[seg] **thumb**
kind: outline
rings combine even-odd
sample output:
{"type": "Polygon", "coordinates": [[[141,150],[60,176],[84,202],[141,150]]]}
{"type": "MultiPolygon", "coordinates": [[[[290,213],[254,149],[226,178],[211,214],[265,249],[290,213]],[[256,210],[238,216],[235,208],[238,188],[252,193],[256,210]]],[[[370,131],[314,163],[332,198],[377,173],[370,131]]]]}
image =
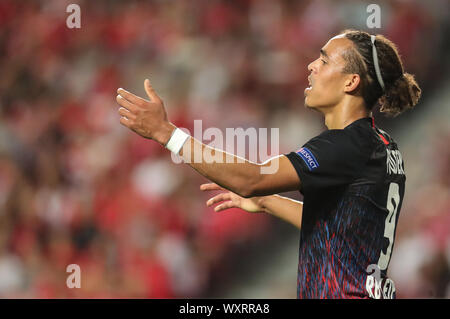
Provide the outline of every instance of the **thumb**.
{"type": "Polygon", "coordinates": [[[146,79],[144,82],[144,87],[147,94],[152,102],[161,102],[161,100],[154,90],[150,83],[149,79],[146,79]]]}

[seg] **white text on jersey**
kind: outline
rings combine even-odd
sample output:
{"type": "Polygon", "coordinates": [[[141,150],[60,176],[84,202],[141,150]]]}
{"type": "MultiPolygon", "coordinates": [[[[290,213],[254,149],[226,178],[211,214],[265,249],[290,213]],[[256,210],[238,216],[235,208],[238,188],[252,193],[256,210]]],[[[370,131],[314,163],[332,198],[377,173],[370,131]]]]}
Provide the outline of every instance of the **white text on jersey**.
{"type": "Polygon", "coordinates": [[[404,166],[401,154],[398,150],[391,150],[387,149],[387,174],[404,174],[404,166]]]}

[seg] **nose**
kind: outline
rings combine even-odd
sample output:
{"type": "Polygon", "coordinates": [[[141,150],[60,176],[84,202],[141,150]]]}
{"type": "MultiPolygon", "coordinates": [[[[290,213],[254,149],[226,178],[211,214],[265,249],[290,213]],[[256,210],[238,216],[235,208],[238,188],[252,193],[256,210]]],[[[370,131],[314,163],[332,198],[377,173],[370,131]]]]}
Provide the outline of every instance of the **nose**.
{"type": "Polygon", "coordinates": [[[308,70],[308,71],[313,72],[313,67],[312,69],[313,65],[314,62],[312,62],[307,66],[308,70]]]}

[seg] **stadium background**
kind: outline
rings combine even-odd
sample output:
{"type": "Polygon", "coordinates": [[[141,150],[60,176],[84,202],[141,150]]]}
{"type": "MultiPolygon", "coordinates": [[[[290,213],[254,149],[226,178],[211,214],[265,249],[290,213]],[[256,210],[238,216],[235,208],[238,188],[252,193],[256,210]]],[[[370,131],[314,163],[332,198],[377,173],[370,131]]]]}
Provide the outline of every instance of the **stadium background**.
{"type": "MultiPolygon", "coordinates": [[[[115,94],[117,87],[123,87],[144,97],[143,80],[148,76],[165,102],[171,122],[192,129],[194,119],[203,119],[203,127],[280,127],[280,154],[296,149],[324,129],[321,117],[303,108],[303,90],[307,82],[307,64],[317,57],[319,48],[333,35],[348,27],[366,29],[367,2],[361,1],[117,1],[23,1],[1,0],[0,10],[0,298],[176,298],[192,297],[295,298],[298,233],[293,227],[268,216],[253,215],[238,211],[215,213],[204,205],[209,195],[200,192],[199,185],[206,181],[189,167],[172,163],[169,152],[119,126],[115,94]],[[73,263],[81,265],[81,289],[69,289],[66,285],[66,266],[73,263]],[[66,8],[71,2],[81,5],[81,29],[68,29],[66,8]]],[[[382,9],[382,29],[369,31],[383,33],[398,45],[408,72],[415,74],[423,90],[423,97],[416,109],[392,120],[375,113],[376,123],[397,139],[405,161],[407,176],[407,191],[399,222],[390,273],[396,284],[398,297],[450,297],[450,149],[450,111],[449,44],[449,2],[444,0],[422,1],[378,1],[382,9]]],[[[300,199],[298,192],[287,194],[300,199]]]]}

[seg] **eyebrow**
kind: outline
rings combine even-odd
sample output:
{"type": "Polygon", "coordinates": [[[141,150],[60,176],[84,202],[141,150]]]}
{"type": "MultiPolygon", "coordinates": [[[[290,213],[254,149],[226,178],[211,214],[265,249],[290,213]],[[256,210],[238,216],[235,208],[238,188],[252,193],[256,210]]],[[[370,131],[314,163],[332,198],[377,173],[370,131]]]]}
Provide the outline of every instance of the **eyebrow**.
{"type": "Polygon", "coordinates": [[[322,49],[320,49],[320,51],[321,55],[322,55],[328,59],[329,59],[329,57],[326,51],[322,49]]]}

